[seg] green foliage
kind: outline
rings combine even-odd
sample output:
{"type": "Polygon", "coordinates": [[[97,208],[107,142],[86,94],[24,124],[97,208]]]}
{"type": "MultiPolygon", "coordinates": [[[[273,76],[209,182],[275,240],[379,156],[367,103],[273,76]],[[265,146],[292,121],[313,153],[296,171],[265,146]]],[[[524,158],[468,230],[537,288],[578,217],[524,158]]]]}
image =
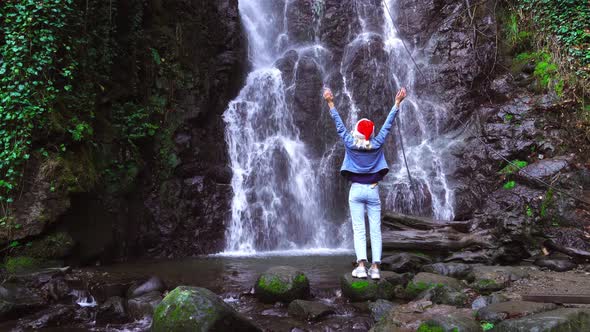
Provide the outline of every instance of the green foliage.
{"type": "Polygon", "coordinates": [[[30,257],[24,256],[17,257],[8,257],[4,265],[7,272],[12,274],[22,272],[26,270],[29,270],[37,266],[40,263],[35,259],[30,257]]]}
{"type": "Polygon", "coordinates": [[[60,33],[66,25],[68,16],[72,13],[73,0],[48,0],[44,1],[22,0],[5,2],[0,8],[0,33],[4,38],[4,43],[0,45],[1,62],[0,69],[0,203],[11,203],[10,195],[17,186],[22,173],[22,165],[29,159],[33,140],[32,133],[44,127],[47,113],[52,112],[59,93],[72,90],[73,72],[77,66],[77,62],[69,56],[73,41],[67,34],[60,33]]]}
{"type": "MultiPolygon", "coordinates": [[[[587,0],[512,0],[516,8],[522,13],[523,21],[519,26],[529,24],[529,31],[534,31],[545,38],[545,42],[553,49],[560,46],[564,49],[559,51],[563,57],[561,64],[587,84],[590,79],[590,30],[589,26],[590,18],[590,7],[587,0]],[[556,44],[554,48],[552,44],[556,44]]],[[[545,69],[551,70],[549,63],[545,69]]],[[[562,87],[558,89],[562,91],[562,87]]]]}
{"type": "Polygon", "coordinates": [[[516,13],[512,12],[508,16],[505,23],[505,30],[507,39],[510,45],[518,50],[529,48],[528,47],[530,43],[531,35],[528,31],[521,29],[519,25],[519,17],[516,13]]]}
{"type": "Polygon", "coordinates": [[[162,115],[164,112],[164,107],[166,103],[166,99],[156,96],[152,96],[150,99],[149,104],[145,106],[132,102],[128,102],[121,105],[115,105],[113,109],[113,114],[115,121],[115,125],[121,132],[124,138],[131,140],[135,140],[155,135],[156,132],[159,127],[156,115],[162,115]]]}
{"type": "Polygon", "coordinates": [[[421,324],[416,331],[419,332],[445,332],[445,329],[440,326],[434,322],[425,322],[421,324]]]}
{"type": "Polygon", "coordinates": [[[525,212],[528,217],[533,217],[533,211],[532,209],[528,204],[525,209],[525,212]]]}
{"type": "Polygon", "coordinates": [[[542,202],[541,205],[540,212],[540,216],[544,218],[548,216],[548,210],[551,206],[553,202],[553,190],[549,189],[545,195],[545,197],[542,202]]]}
{"type": "Polygon", "coordinates": [[[504,189],[508,190],[512,189],[516,186],[516,182],[513,180],[509,181],[507,181],[503,186],[504,189]]]}
{"type": "Polygon", "coordinates": [[[565,82],[561,74],[559,73],[557,64],[554,61],[550,53],[546,51],[538,51],[536,52],[525,52],[518,54],[515,58],[516,67],[519,67],[527,63],[533,63],[535,66],[533,74],[537,82],[538,88],[541,90],[545,90],[551,88],[555,91],[557,95],[562,96],[565,82]]]}
{"type": "Polygon", "coordinates": [[[528,162],[515,159],[517,160],[512,160],[512,164],[509,164],[499,171],[500,174],[504,174],[509,175],[514,173],[527,166],[528,162]]]}
{"type": "Polygon", "coordinates": [[[489,322],[481,322],[481,326],[483,330],[484,331],[488,331],[493,329],[494,328],[494,324],[489,322]]]}

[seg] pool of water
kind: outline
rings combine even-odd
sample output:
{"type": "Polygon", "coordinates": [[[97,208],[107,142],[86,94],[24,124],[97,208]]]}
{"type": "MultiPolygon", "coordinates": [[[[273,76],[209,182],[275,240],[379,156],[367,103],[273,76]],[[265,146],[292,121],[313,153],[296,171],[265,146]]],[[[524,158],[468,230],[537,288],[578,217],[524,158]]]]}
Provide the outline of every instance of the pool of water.
{"type": "Polygon", "coordinates": [[[170,289],[179,285],[195,286],[208,288],[218,294],[241,292],[248,292],[254,284],[258,276],[270,267],[284,265],[295,267],[307,275],[310,281],[312,289],[319,290],[339,287],[339,277],[344,273],[352,270],[355,258],[353,252],[349,250],[335,250],[322,252],[306,251],[254,253],[247,256],[239,256],[233,253],[228,253],[178,260],[142,261],[90,268],[85,270],[107,273],[113,278],[132,279],[139,279],[154,275],[160,277],[170,289]]]}
{"type": "MultiPolygon", "coordinates": [[[[331,250],[315,251],[304,251],[253,253],[243,257],[235,253],[226,253],[215,255],[177,260],[145,261],[92,268],[87,270],[110,276],[109,278],[125,280],[140,279],[154,275],[160,277],[170,289],[180,285],[204,287],[212,290],[240,312],[253,320],[267,331],[367,331],[372,323],[368,315],[349,303],[341,296],[339,280],[342,275],[352,270],[355,257],[351,250],[331,250]],[[269,305],[260,303],[252,296],[251,291],[259,275],[272,266],[286,265],[294,267],[305,273],[310,281],[313,299],[329,305],[335,310],[334,314],[318,322],[305,322],[288,317],[287,305],[279,304],[269,305]]],[[[130,326],[124,326],[119,331],[137,330],[130,326]]]]}

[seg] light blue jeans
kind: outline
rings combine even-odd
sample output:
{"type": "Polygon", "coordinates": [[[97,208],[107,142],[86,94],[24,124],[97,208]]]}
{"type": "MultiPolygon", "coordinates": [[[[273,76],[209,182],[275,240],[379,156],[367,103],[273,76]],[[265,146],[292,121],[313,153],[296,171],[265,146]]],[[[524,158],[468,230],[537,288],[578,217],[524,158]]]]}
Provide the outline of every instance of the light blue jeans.
{"type": "Polygon", "coordinates": [[[366,238],[365,217],[365,207],[367,212],[369,223],[372,257],[372,263],[380,263],[382,250],[381,225],[381,204],[379,194],[379,185],[374,187],[370,184],[366,184],[352,183],[349,194],[349,203],[352,222],[354,241],[354,246],[358,262],[362,260],[367,260],[366,238]]]}

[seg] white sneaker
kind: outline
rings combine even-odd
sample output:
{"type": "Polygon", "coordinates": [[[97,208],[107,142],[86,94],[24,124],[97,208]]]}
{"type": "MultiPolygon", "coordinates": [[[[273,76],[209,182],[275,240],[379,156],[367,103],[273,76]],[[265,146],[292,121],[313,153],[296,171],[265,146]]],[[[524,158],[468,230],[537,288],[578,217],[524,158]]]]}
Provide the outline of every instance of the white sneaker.
{"type": "Polygon", "coordinates": [[[352,277],[357,278],[363,278],[361,279],[367,278],[367,272],[365,268],[366,267],[363,267],[359,266],[352,271],[352,277]]]}
{"type": "Polygon", "coordinates": [[[380,272],[378,268],[374,268],[372,266],[369,270],[369,274],[371,278],[371,279],[375,280],[379,280],[380,278],[380,272]]]}

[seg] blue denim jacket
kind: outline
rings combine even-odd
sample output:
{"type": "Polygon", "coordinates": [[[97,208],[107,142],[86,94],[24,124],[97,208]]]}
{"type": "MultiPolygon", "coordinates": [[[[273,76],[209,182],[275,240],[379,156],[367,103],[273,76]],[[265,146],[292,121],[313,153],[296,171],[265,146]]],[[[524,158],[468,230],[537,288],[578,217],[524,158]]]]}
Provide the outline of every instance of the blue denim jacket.
{"type": "Polygon", "coordinates": [[[347,172],[358,173],[380,173],[384,175],[389,171],[387,163],[384,156],[383,146],[392,126],[398,111],[395,105],[391,110],[382,127],[378,134],[371,140],[372,149],[368,150],[357,148],[354,144],[354,138],[345,126],[336,109],[332,108],[330,113],[336,125],[337,133],[342,139],[345,145],[345,156],[340,171],[343,176],[347,176],[347,172]]]}

